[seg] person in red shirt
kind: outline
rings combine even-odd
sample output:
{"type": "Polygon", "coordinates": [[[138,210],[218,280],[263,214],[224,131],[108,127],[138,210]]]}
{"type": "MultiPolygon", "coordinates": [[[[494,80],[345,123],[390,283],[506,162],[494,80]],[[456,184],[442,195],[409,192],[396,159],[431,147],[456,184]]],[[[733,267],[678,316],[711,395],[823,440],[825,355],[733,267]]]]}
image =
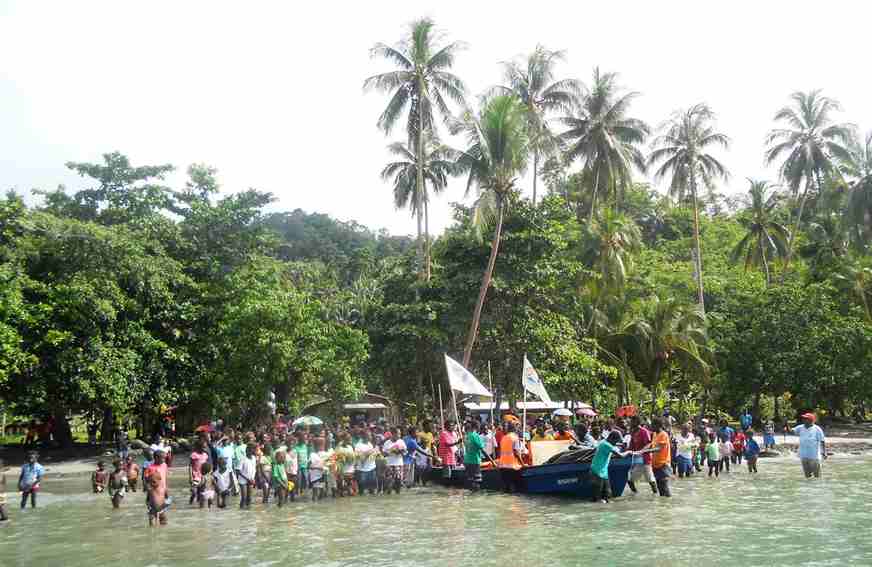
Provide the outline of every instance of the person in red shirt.
{"type": "MultiPolygon", "coordinates": [[[[649,484],[653,493],[657,494],[657,486],[652,467],[651,455],[648,453],[643,453],[643,464],[634,464],[630,472],[630,479],[627,484],[635,494],[637,490],[635,483],[639,480],[644,477],[649,484]]],[[[649,447],[652,439],[651,432],[642,425],[639,416],[632,416],[631,421],[631,437],[629,451],[641,451],[649,447]]]]}
{"type": "Polygon", "coordinates": [[[451,478],[452,470],[457,466],[454,447],[462,442],[460,436],[455,433],[455,424],[451,419],[445,422],[438,439],[438,448],[437,453],[441,461],[443,469],[443,478],[451,478]]]}
{"type": "Polygon", "coordinates": [[[747,438],[743,431],[739,430],[735,434],[732,441],[733,449],[731,457],[733,464],[741,464],[742,460],[742,456],[744,452],[747,438]]]}

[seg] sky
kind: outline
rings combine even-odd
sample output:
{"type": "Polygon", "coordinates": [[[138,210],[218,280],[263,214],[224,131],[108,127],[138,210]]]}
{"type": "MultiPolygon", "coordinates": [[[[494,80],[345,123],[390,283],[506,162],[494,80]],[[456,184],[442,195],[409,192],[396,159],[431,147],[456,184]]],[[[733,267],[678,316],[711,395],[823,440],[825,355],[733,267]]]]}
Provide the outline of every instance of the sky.
{"type": "MultiPolygon", "coordinates": [[[[387,95],[362,92],[364,78],[391,68],[386,62],[369,58],[369,50],[376,42],[395,43],[405,36],[409,22],[424,16],[433,18],[446,39],[466,42],[455,69],[474,95],[501,81],[500,63],[530,51],[539,43],[568,54],[557,75],[588,80],[594,66],[619,73],[622,86],[641,93],[630,113],[657,127],[674,111],[705,100],[718,114],[718,128],[732,138],[731,150],[719,154],[733,175],[723,189],[729,193],[745,192],[748,177],[774,179],[777,173],[763,166],[764,139],[776,110],[785,105],[791,92],[819,88],[843,104],[841,119],[872,129],[867,27],[872,18],[872,4],[862,1],[636,2],[392,1],[355,2],[167,1],[0,1],[0,187],[27,193],[33,188],[52,189],[62,183],[71,191],[88,186],[63,166],[66,161],[99,161],[102,153],[119,150],[136,165],[171,163],[179,168],[168,182],[182,187],[187,164],[201,161],[218,168],[223,191],[229,193],[253,187],[276,195],[272,209],[320,212],[398,234],[411,234],[416,227],[408,212],[394,210],[390,186],[379,178],[387,159],[386,144],[403,138],[400,129],[389,137],[375,127],[387,95]]],[[[437,233],[451,223],[450,202],[463,201],[464,182],[456,179],[431,207],[431,228],[437,233]]],[[[529,194],[531,187],[529,176],[518,183],[529,194]]]]}

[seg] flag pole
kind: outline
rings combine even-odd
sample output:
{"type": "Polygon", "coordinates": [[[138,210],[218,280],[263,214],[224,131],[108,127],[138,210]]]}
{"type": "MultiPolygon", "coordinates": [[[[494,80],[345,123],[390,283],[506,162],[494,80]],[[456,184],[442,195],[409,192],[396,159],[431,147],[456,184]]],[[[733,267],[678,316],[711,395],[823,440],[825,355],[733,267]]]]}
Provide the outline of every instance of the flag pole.
{"type": "MultiPolygon", "coordinates": [[[[524,394],[524,405],[522,415],[522,434],[521,439],[522,443],[526,443],[525,431],[526,433],[526,424],[527,402],[527,389],[526,384],[524,378],[524,366],[522,362],[522,386],[524,394]]],[[[526,362],[526,353],[523,358],[526,362]]]]}
{"type": "MultiPolygon", "coordinates": [[[[489,389],[492,395],[494,391],[493,389],[491,371],[491,363],[492,362],[488,361],[488,367],[489,389]]],[[[490,413],[491,419],[491,425],[495,426],[494,416],[494,412],[496,401],[493,397],[491,400],[491,409],[490,413]]]]}
{"type": "Polygon", "coordinates": [[[440,420],[440,428],[444,427],[445,422],[444,417],[443,405],[442,392],[441,383],[438,387],[439,397],[440,420]]]}

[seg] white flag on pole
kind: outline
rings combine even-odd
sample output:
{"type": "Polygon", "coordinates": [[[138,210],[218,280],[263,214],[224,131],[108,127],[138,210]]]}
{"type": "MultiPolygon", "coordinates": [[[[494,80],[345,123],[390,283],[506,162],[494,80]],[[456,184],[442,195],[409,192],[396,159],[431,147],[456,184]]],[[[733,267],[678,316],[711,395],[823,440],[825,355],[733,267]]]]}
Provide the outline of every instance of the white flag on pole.
{"type": "Polygon", "coordinates": [[[552,400],[551,400],[544,386],[535,369],[530,363],[525,354],[523,364],[523,370],[522,381],[524,389],[536,396],[542,401],[550,404],[552,400]]]}
{"type": "Polygon", "coordinates": [[[445,354],[445,360],[450,386],[454,390],[469,395],[474,395],[492,398],[491,392],[486,388],[465,368],[459,363],[445,354]]]}

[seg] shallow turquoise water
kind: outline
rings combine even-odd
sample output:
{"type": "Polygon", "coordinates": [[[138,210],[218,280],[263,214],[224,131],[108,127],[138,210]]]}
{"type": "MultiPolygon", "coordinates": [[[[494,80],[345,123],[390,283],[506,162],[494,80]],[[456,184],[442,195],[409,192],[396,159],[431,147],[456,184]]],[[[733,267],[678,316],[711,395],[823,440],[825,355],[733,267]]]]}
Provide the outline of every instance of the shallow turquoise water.
{"type": "Polygon", "coordinates": [[[250,512],[232,509],[205,511],[188,507],[182,483],[173,481],[176,496],[184,500],[173,507],[168,528],[148,529],[142,493],[129,494],[120,511],[112,509],[108,496],[89,495],[86,478],[45,481],[37,510],[18,511],[13,493],[9,495],[12,520],[0,526],[0,565],[101,565],[113,562],[123,566],[192,564],[229,565],[403,566],[500,565],[684,565],[872,565],[872,500],[868,485],[871,457],[837,457],[827,461],[822,481],[805,481],[797,460],[760,461],[760,474],[754,478],[742,470],[716,480],[699,477],[673,483],[674,498],[666,500],[643,494],[621,498],[606,506],[571,500],[468,492],[433,487],[385,497],[363,497],[292,504],[284,509],[256,504],[250,512]]]}

